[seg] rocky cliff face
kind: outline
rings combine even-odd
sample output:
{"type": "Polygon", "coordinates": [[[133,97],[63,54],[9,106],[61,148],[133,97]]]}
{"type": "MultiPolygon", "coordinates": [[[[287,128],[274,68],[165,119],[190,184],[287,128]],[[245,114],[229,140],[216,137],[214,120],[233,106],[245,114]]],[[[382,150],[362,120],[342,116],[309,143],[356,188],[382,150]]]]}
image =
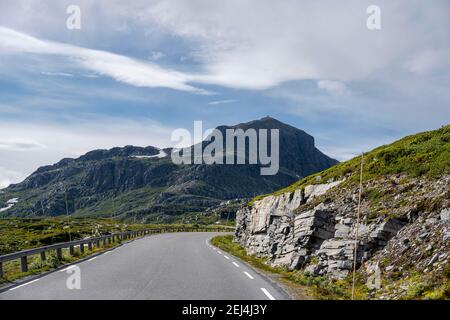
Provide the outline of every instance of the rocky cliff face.
{"type": "Polygon", "coordinates": [[[418,272],[431,272],[442,273],[450,256],[450,228],[449,191],[450,175],[445,175],[435,180],[415,178],[406,178],[401,175],[392,175],[384,179],[365,183],[363,197],[360,224],[356,223],[358,191],[357,184],[352,186],[343,180],[308,186],[302,189],[264,198],[240,209],[237,214],[236,240],[251,254],[266,258],[271,265],[284,266],[290,269],[302,269],[315,276],[325,276],[337,279],[343,279],[348,276],[353,267],[355,248],[355,233],[358,228],[358,237],[356,255],[357,269],[367,277],[376,265],[388,276],[395,272],[406,276],[418,272]],[[383,202],[383,208],[389,208],[386,212],[377,211],[376,205],[383,202]],[[375,189],[378,197],[374,199],[375,189]]]}

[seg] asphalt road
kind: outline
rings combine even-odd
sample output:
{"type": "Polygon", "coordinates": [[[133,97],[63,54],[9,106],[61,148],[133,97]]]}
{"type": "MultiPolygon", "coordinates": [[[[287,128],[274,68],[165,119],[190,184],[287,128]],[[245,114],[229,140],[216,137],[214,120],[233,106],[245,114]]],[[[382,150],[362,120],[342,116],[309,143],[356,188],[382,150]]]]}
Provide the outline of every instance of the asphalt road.
{"type": "Polygon", "coordinates": [[[154,299],[201,300],[205,299],[218,300],[250,300],[285,299],[289,298],[280,288],[242,262],[210,245],[208,241],[216,233],[170,233],[150,236],[133,241],[90,259],[76,264],[79,268],[80,282],[74,281],[76,267],[70,267],[50,273],[40,278],[26,282],[0,294],[0,299],[50,299],[54,300],[99,299],[103,300],[118,299],[154,299]],[[71,285],[81,283],[81,289],[67,287],[68,278],[71,285]]]}

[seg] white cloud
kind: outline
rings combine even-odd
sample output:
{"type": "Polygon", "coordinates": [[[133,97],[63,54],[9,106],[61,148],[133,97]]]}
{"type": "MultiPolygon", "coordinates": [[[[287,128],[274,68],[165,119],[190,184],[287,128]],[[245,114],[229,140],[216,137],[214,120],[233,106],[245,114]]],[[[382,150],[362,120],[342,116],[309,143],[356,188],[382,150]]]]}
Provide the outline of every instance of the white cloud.
{"type": "Polygon", "coordinates": [[[45,146],[38,142],[32,140],[26,139],[17,138],[14,138],[10,139],[0,139],[0,149],[6,150],[10,150],[21,151],[33,149],[41,149],[45,148],[45,146]]]}
{"type": "Polygon", "coordinates": [[[178,36],[199,42],[198,55],[204,63],[206,72],[197,77],[196,81],[216,84],[234,88],[261,89],[272,87],[284,82],[294,80],[311,80],[332,79],[343,82],[364,79],[382,70],[393,68],[408,55],[421,51],[425,47],[432,49],[449,48],[450,30],[442,27],[450,18],[450,11],[446,2],[439,1],[433,6],[428,6],[419,1],[382,1],[377,2],[381,9],[383,25],[381,31],[369,31],[366,26],[366,9],[372,2],[359,0],[339,1],[242,1],[238,0],[220,1],[196,0],[191,1],[177,0],[165,0],[149,7],[143,14],[149,23],[156,23],[178,36]],[[428,30],[440,30],[435,33],[428,30]]]}
{"type": "Polygon", "coordinates": [[[330,94],[339,95],[346,95],[350,94],[350,92],[345,84],[339,81],[325,80],[321,80],[317,82],[317,87],[326,91],[330,93],[330,94]]]}
{"type": "Polygon", "coordinates": [[[416,55],[406,62],[405,67],[407,70],[418,75],[428,75],[437,72],[447,71],[450,66],[450,51],[425,50],[416,54],[416,55]]]}
{"type": "Polygon", "coordinates": [[[227,104],[236,102],[236,100],[232,99],[228,99],[224,100],[220,100],[212,101],[208,103],[210,105],[214,105],[227,104]]]}
{"type": "Polygon", "coordinates": [[[99,74],[111,77],[118,81],[140,87],[163,87],[172,89],[197,93],[206,93],[205,91],[186,84],[191,80],[191,76],[176,71],[162,68],[152,63],[139,61],[138,60],[104,51],[88,49],[56,42],[41,40],[8,28],[0,27],[0,52],[14,54],[21,53],[51,55],[63,56],[72,60],[83,68],[99,74]]]}
{"type": "Polygon", "coordinates": [[[73,77],[73,74],[60,72],[41,72],[41,74],[49,76],[54,76],[69,77],[73,77]]]}

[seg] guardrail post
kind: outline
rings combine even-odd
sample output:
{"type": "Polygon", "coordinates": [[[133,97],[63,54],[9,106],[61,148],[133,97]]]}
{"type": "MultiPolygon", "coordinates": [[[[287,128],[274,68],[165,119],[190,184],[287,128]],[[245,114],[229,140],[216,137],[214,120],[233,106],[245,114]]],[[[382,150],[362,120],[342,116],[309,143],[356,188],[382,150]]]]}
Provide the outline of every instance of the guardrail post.
{"type": "Polygon", "coordinates": [[[69,246],[69,252],[72,257],[74,254],[74,246],[70,245],[72,246],[69,246]]]}
{"type": "Polygon", "coordinates": [[[96,240],[96,247],[99,248],[100,246],[100,240],[96,240]]]}
{"type": "Polygon", "coordinates": [[[21,256],[21,272],[26,272],[28,271],[28,267],[27,256],[23,256],[22,258],[21,256]]]}
{"type": "Polygon", "coordinates": [[[80,244],[80,252],[83,253],[84,253],[84,244],[80,244]]]}
{"type": "Polygon", "coordinates": [[[2,278],[4,274],[3,273],[3,262],[0,261],[0,278],[2,278]]]}
{"type": "Polygon", "coordinates": [[[92,242],[88,242],[88,250],[91,251],[92,251],[92,242]]]}
{"type": "Polygon", "coordinates": [[[40,256],[41,262],[44,262],[46,259],[46,255],[45,251],[41,251],[43,252],[40,252],[40,256]]]}
{"type": "Polygon", "coordinates": [[[61,248],[57,248],[56,251],[57,260],[62,260],[62,250],[61,248]]]}

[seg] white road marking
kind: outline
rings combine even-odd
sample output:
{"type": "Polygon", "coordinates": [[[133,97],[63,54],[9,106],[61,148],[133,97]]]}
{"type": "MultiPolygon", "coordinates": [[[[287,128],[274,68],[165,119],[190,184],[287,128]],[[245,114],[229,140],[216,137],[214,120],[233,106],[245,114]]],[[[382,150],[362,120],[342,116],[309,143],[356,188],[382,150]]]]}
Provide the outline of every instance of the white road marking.
{"type": "Polygon", "coordinates": [[[230,259],[228,256],[224,255],[224,258],[228,260],[230,259]]]}
{"type": "Polygon", "coordinates": [[[261,289],[266,296],[271,300],[276,300],[265,288],[261,288],[261,289]]]}
{"type": "Polygon", "coordinates": [[[244,271],[244,275],[245,273],[250,279],[254,279],[254,277],[250,274],[248,272],[244,271]]]}
{"type": "Polygon", "coordinates": [[[90,259],[87,261],[92,261],[96,259],[98,257],[94,257],[90,259]]]}
{"type": "Polygon", "coordinates": [[[218,249],[217,252],[218,254],[222,254],[218,249]]]}
{"type": "Polygon", "coordinates": [[[108,254],[112,251],[107,251],[103,253],[105,254],[104,255],[108,254]]]}
{"type": "Polygon", "coordinates": [[[237,262],[232,262],[235,266],[239,268],[239,264],[235,263],[237,262]]]}
{"type": "Polygon", "coordinates": [[[72,265],[68,267],[61,270],[60,271],[60,272],[64,272],[75,267],[76,267],[76,265],[72,265]]]}
{"type": "Polygon", "coordinates": [[[41,279],[36,279],[34,280],[33,280],[23,284],[10,289],[9,291],[11,291],[19,288],[30,284],[36,282],[40,280],[41,279]]]}

